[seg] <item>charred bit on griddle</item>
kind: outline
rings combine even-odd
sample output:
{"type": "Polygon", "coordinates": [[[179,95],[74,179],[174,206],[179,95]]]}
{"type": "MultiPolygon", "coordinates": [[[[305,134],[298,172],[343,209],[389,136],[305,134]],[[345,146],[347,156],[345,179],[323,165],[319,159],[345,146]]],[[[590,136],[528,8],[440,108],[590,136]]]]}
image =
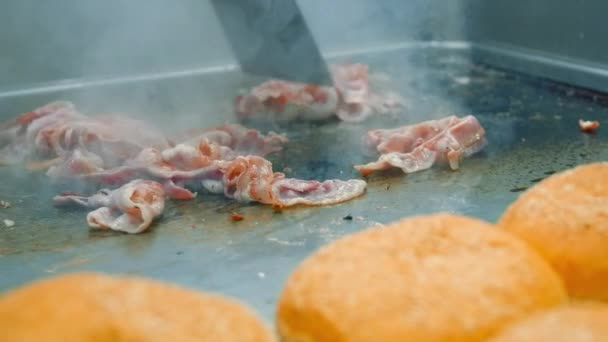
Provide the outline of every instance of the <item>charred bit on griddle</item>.
{"type": "Polygon", "coordinates": [[[345,216],[344,215],[343,220],[352,221],[353,219],[352,214],[351,216],[350,214],[345,216]]]}
{"type": "Polygon", "coordinates": [[[235,212],[232,212],[230,217],[232,221],[242,221],[244,218],[244,216],[235,212]]]}

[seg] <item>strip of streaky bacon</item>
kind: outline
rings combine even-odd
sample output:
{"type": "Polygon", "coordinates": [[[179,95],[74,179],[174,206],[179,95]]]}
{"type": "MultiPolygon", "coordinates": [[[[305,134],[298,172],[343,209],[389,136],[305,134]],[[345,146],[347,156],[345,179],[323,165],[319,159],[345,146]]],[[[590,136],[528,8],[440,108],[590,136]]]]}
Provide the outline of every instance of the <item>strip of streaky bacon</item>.
{"type": "Polygon", "coordinates": [[[57,158],[68,158],[73,151],[77,149],[88,155],[94,154],[102,161],[105,168],[119,165],[125,160],[135,157],[143,148],[152,147],[163,149],[170,147],[168,140],[156,129],[144,122],[117,114],[107,114],[92,116],[83,115],[77,111],[72,103],[64,101],[58,101],[50,103],[31,112],[23,114],[3,125],[0,131],[0,139],[5,145],[0,153],[0,158],[12,160],[14,163],[35,158],[31,164],[40,167],[57,158]]]}
{"type": "Polygon", "coordinates": [[[103,189],[91,196],[86,197],[73,194],[66,194],[54,197],[53,201],[56,206],[77,205],[95,209],[87,214],[87,221],[90,227],[100,229],[109,229],[134,234],[140,233],[146,230],[163,212],[165,204],[165,193],[161,184],[154,181],[137,179],[130,182],[114,190],[103,189]]]}
{"type": "Polygon", "coordinates": [[[169,197],[176,199],[193,199],[197,194],[184,189],[180,189],[180,185],[193,179],[206,179],[202,186],[213,193],[218,191],[217,183],[212,180],[218,178],[219,166],[213,162],[234,160],[240,153],[248,153],[254,151],[263,154],[280,149],[280,144],[285,142],[286,138],[279,135],[262,136],[256,130],[247,130],[256,134],[243,133],[243,141],[235,144],[226,144],[237,148],[238,153],[229,147],[210,142],[207,137],[201,139],[197,145],[189,144],[179,144],[175,146],[161,151],[153,148],[144,149],[134,158],[115,168],[104,169],[102,160],[94,154],[76,150],[54,165],[47,171],[47,175],[54,181],[78,178],[88,183],[105,184],[120,184],[134,178],[144,177],[158,179],[167,182],[169,197]],[[252,146],[246,152],[239,144],[246,144],[247,137],[251,137],[252,146]]]}
{"type": "Polygon", "coordinates": [[[474,116],[469,115],[462,118],[451,116],[441,119],[422,122],[418,124],[383,130],[379,129],[370,131],[364,140],[364,145],[368,152],[374,150],[381,155],[377,161],[362,165],[356,165],[355,168],[360,171],[362,175],[368,175],[376,171],[388,169],[394,167],[400,168],[406,173],[412,173],[430,168],[437,162],[447,162],[452,170],[459,169],[459,164],[462,159],[480,151],[486,145],[485,130],[474,116]]]}
{"type": "Polygon", "coordinates": [[[364,195],[367,183],[362,180],[327,180],[323,182],[285,178],[285,174],[273,172],[271,162],[263,158],[255,156],[238,157],[234,161],[225,162],[218,162],[223,175],[224,194],[228,197],[241,202],[249,202],[254,201],[279,207],[286,207],[301,204],[313,206],[336,204],[364,195]]]}
{"type": "Polygon", "coordinates": [[[327,205],[343,202],[365,194],[366,182],[362,180],[328,180],[323,182],[308,180],[302,180],[285,178],[285,174],[273,172],[271,162],[259,156],[238,156],[232,160],[212,160],[207,164],[197,169],[186,170],[180,169],[164,161],[160,152],[152,149],[147,149],[129,165],[114,169],[102,171],[81,176],[80,179],[101,184],[118,183],[124,182],[136,177],[152,178],[162,182],[168,197],[175,199],[193,199],[197,194],[187,189],[189,187],[201,187],[210,193],[223,194],[227,197],[242,202],[258,202],[279,207],[285,207],[298,204],[311,205],[327,205]]]}
{"type": "Polygon", "coordinates": [[[247,94],[242,96],[238,96],[235,100],[236,112],[239,117],[243,119],[250,117],[261,112],[269,112],[280,114],[280,119],[289,120],[301,118],[305,115],[307,120],[320,120],[325,119],[333,115],[337,110],[340,104],[339,95],[334,87],[324,87],[280,80],[269,80],[255,87],[247,94]]]}
{"type": "Polygon", "coordinates": [[[359,64],[338,64],[329,66],[334,84],[332,87],[312,85],[279,80],[269,80],[251,89],[247,94],[235,98],[235,107],[237,115],[243,120],[264,112],[276,115],[281,119],[286,120],[298,119],[313,120],[326,119],[336,114],[342,121],[361,122],[374,113],[385,113],[402,107],[404,101],[396,93],[388,92],[385,96],[370,91],[370,86],[367,65],[359,64]]]}
{"type": "MultiPolygon", "coordinates": [[[[68,154],[58,161],[54,159],[53,166],[46,172],[53,182],[77,177],[88,183],[93,183],[111,185],[120,184],[134,178],[145,177],[166,180],[173,180],[176,184],[180,184],[189,179],[205,176],[209,176],[214,173],[217,168],[212,162],[220,160],[226,161],[235,159],[239,155],[263,155],[281,150],[283,145],[288,141],[286,137],[272,132],[265,135],[254,129],[249,129],[239,125],[226,125],[206,130],[193,130],[185,134],[184,142],[162,150],[154,148],[143,148],[135,158],[125,160],[119,167],[104,168],[104,160],[94,154],[79,150],[75,150],[68,154]]],[[[172,190],[169,194],[170,198],[185,199],[194,198],[195,193],[183,191],[176,193],[172,190]]],[[[171,185],[168,189],[177,189],[171,185]]]]}
{"type": "Polygon", "coordinates": [[[224,124],[226,125],[203,129],[194,129],[180,133],[179,137],[172,139],[179,144],[197,147],[204,141],[213,144],[230,148],[236,155],[253,155],[264,156],[268,154],[280,151],[289,140],[284,134],[278,134],[271,131],[265,135],[257,130],[248,128],[238,124],[224,124]]]}
{"type": "Polygon", "coordinates": [[[38,108],[33,111],[21,114],[14,118],[6,122],[0,124],[0,159],[7,165],[21,162],[31,154],[38,133],[47,126],[59,121],[69,119],[80,118],[81,116],[75,109],[72,103],[65,101],[55,101],[38,108]]]}

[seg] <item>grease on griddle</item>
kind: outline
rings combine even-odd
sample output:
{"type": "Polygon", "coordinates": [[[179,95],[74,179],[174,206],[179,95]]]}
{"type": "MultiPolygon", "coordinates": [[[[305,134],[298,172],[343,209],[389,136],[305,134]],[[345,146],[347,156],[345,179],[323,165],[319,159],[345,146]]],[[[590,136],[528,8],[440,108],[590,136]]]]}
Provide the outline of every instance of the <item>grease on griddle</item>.
{"type": "Polygon", "coordinates": [[[524,191],[528,189],[527,187],[516,187],[509,190],[511,192],[520,192],[524,191]]]}
{"type": "Polygon", "coordinates": [[[544,179],[546,178],[544,177],[540,177],[538,178],[532,179],[531,182],[533,183],[537,183],[543,180],[544,179]]]}
{"type": "Polygon", "coordinates": [[[550,170],[552,171],[547,171],[543,173],[546,175],[551,175],[556,173],[556,171],[550,170]]]}

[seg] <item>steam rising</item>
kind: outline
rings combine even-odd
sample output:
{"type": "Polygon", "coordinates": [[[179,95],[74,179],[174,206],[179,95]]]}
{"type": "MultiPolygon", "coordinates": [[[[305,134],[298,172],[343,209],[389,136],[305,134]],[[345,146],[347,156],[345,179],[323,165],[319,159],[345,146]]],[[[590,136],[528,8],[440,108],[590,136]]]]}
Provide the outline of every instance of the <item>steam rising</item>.
{"type": "MultiPolygon", "coordinates": [[[[69,0],[60,4],[27,0],[9,4],[11,16],[2,24],[11,28],[0,32],[0,38],[17,48],[10,51],[14,56],[0,55],[0,71],[7,71],[7,77],[0,78],[0,121],[55,99],[71,100],[84,113],[122,112],[134,117],[154,122],[169,134],[186,128],[212,126],[236,120],[233,111],[233,98],[238,90],[255,85],[260,79],[242,75],[231,67],[235,62],[210,3],[206,1],[188,0],[172,2],[153,0],[144,3],[126,0],[94,1],[69,0]],[[18,96],[3,96],[2,88],[8,91],[24,89],[18,96]],[[31,90],[42,84],[48,87],[33,95],[31,90]]],[[[369,52],[381,47],[419,46],[420,41],[457,40],[462,39],[460,2],[416,0],[411,1],[391,0],[378,1],[368,0],[306,0],[298,2],[322,53],[327,56],[340,56],[329,61],[347,61],[369,63],[373,82],[390,75],[392,86],[405,97],[419,98],[412,86],[412,80],[417,80],[417,89],[439,89],[439,85],[427,82],[418,62],[399,56],[388,66],[369,58],[361,59],[351,52],[369,52]]],[[[455,99],[440,96],[432,101],[412,101],[421,103],[409,108],[396,123],[402,124],[445,116],[459,111],[461,104],[455,99]]],[[[358,129],[345,129],[348,144],[357,144],[365,127],[358,129]]]]}

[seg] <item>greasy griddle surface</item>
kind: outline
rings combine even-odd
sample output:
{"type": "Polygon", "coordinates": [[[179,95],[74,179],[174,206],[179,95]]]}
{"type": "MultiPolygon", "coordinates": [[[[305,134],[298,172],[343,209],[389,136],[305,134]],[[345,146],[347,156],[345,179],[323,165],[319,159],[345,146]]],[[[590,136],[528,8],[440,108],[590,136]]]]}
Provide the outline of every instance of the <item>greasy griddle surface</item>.
{"type": "MultiPolygon", "coordinates": [[[[267,206],[238,204],[218,196],[203,195],[191,202],[170,202],[163,218],[146,233],[134,236],[88,230],[85,220],[86,211],[67,211],[53,208],[49,201],[52,194],[43,177],[19,177],[21,172],[6,168],[0,168],[0,200],[11,201],[12,207],[0,210],[0,290],[8,289],[35,278],[78,270],[92,270],[143,275],[173,281],[184,285],[233,295],[250,304],[268,319],[273,317],[275,299],[291,269],[307,255],[322,245],[346,234],[371,226],[386,223],[407,215],[444,211],[467,214],[494,221],[519,192],[555,172],[583,163],[606,159],[608,155],[608,122],[598,98],[578,98],[574,90],[558,91],[541,83],[525,80],[515,75],[470,64],[464,52],[435,49],[371,56],[362,60],[372,64],[372,69],[390,74],[408,101],[408,110],[398,116],[377,118],[358,126],[341,123],[279,125],[273,128],[287,132],[291,141],[284,151],[271,157],[277,171],[289,166],[288,176],[317,179],[358,177],[351,165],[367,160],[359,152],[359,142],[363,132],[372,127],[389,127],[452,114],[474,113],[487,131],[489,144],[483,153],[464,161],[460,170],[455,172],[440,167],[406,176],[396,171],[371,176],[367,194],[363,197],[337,206],[316,208],[299,207],[277,213],[267,206]],[[577,123],[579,118],[600,120],[602,126],[595,136],[579,133],[577,123]],[[240,222],[231,222],[228,215],[235,210],[246,218],[240,222]],[[13,219],[16,224],[10,228],[4,227],[2,219],[13,219]]],[[[230,101],[230,94],[221,101],[230,101]]]]}

